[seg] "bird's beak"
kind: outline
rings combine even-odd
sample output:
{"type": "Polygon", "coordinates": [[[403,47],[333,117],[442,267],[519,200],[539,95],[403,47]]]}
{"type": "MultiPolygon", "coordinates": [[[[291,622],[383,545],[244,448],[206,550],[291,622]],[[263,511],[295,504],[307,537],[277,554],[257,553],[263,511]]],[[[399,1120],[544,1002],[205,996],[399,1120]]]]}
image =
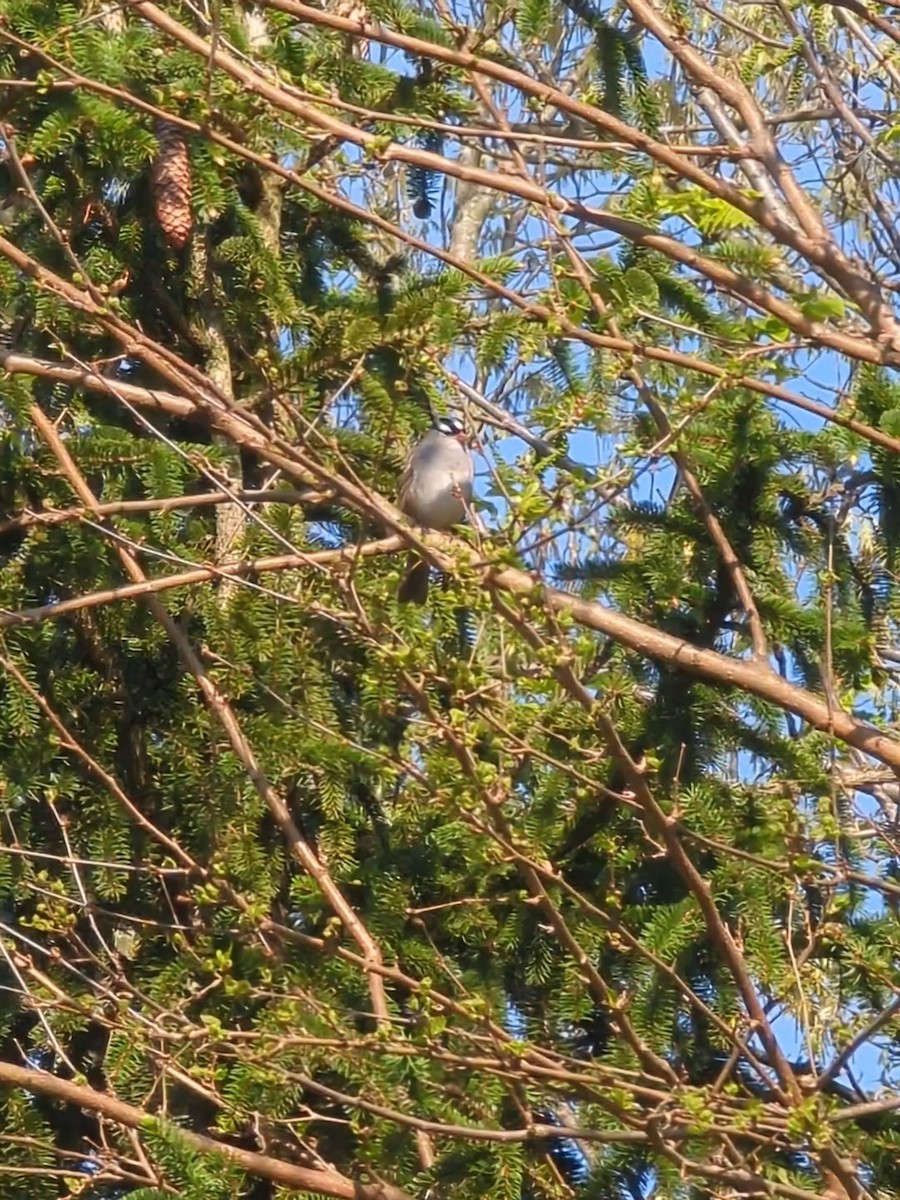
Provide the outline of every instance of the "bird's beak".
{"type": "Polygon", "coordinates": [[[462,445],[471,450],[480,451],[482,447],[477,435],[473,434],[470,435],[462,431],[458,436],[458,439],[462,445]]]}

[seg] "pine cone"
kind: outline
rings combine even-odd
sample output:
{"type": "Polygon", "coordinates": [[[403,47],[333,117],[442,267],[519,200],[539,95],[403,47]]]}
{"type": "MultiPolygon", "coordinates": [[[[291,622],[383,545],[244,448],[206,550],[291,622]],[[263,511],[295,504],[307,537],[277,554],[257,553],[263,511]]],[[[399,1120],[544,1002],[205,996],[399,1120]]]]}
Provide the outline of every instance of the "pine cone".
{"type": "Polygon", "coordinates": [[[192,216],[190,206],[191,182],[191,168],[187,142],[181,129],[169,122],[158,120],[154,128],[159,145],[159,153],[153,164],[152,175],[152,190],[157,218],[168,245],[175,249],[183,249],[192,230],[192,216]]]}

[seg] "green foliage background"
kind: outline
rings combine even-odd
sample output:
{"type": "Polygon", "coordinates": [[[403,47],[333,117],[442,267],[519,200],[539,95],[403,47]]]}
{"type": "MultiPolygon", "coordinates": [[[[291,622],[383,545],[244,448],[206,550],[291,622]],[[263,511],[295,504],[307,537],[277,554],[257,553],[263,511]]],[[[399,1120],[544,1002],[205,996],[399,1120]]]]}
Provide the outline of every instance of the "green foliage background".
{"type": "MultiPolygon", "coordinates": [[[[404,554],[331,554],[381,537],[383,511],[357,498],[393,497],[407,448],[438,412],[461,406],[457,372],[503,411],[513,431],[485,426],[479,490],[486,562],[515,565],[698,648],[747,659],[753,634],[736,579],[751,588],[773,672],[891,732],[895,718],[898,382],[851,297],[737,207],[582,122],[576,127],[498,84],[432,53],[383,54],[283,6],[156,9],[276,81],[285,95],[375,137],[365,151],[266,99],[165,32],[150,10],[6,0],[0,6],[0,109],[5,126],[0,293],[5,331],[0,484],[0,1065],[38,1068],[162,1118],[133,1135],[91,1111],[10,1085],[0,1093],[1,1196],[271,1196],[277,1185],[184,1143],[185,1129],[316,1171],[309,1194],[342,1194],[336,1180],[391,1184],[416,1197],[897,1196],[897,840],[892,773],[729,677],[688,675],[673,657],[643,655],[526,595],[490,588],[463,556],[423,613],[396,605],[404,554]],[[183,252],[165,245],[151,182],[160,113],[183,123],[191,165],[192,240],[183,252]],[[454,130],[490,122],[479,165],[495,175],[473,259],[453,258],[466,181],[453,193],[428,154],[460,161],[454,130]],[[158,593],[180,636],[141,598],[109,595],[128,581],[122,546],[153,580],[203,564],[293,555],[289,568],[183,585],[158,593]],[[507,190],[500,169],[631,224],[623,237],[507,190]],[[761,389],[821,397],[817,372],[834,381],[833,422],[810,421],[761,389]],[[257,440],[227,437],[200,393],[204,371],[257,440]],[[90,513],[34,410],[42,411],[104,513],[90,513]],[[750,306],[713,275],[716,264],[755,284],[764,300],[750,306]],[[74,365],[103,375],[110,389],[66,383],[57,367],[74,365]],[[235,505],[199,499],[226,486],[247,496],[224,543],[235,505]],[[710,266],[690,269],[655,234],[696,250],[710,266]],[[188,407],[133,400],[140,388],[188,399],[188,407]],[[560,143],[515,142],[508,124],[560,143]]],[[[684,140],[690,78],[669,85],[658,52],[621,11],[541,1],[465,19],[473,52],[537,79],[572,80],[579,100],[668,145],[684,140]]],[[[659,18],[734,59],[760,104],[786,111],[818,100],[809,46],[846,51],[847,28],[825,11],[759,16],[761,41],[697,12],[660,4],[659,18]]],[[[809,198],[875,279],[887,268],[862,181],[848,194],[827,126],[809,121],[800,137],[809,198]],[[817,158],[827,182],[809,183],[804,163],[817,158]]],[[[449,51],[465,43],[444,13],[390,2],[370,6],[385,28],[449,51]]],[[[868,189],[893,186],[874,151],[868,189]]],[[[714,176],[753,192],[733,163],[714,176]]]]}

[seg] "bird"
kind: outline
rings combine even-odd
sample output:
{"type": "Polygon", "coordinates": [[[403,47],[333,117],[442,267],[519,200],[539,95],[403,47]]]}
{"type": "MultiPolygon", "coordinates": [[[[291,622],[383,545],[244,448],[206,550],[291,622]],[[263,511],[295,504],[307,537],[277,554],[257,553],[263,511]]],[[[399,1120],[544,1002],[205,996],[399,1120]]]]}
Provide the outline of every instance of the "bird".
{"type": "MultiPolygon", "coordinates": [[[[429,431],[412,447],[400,479],[398,502],[400,509],[418,525],[433,530],[447,530],[465,520],[473,491],[474,464],[468,448],[473,444],[460,421],[454,417],[440,417],[429,431]]],[[[400,603],[425,604],[428,594],[430,566],[417,553],[409,555],[409,565],[400,585],[398,599],[400,603]]]]}

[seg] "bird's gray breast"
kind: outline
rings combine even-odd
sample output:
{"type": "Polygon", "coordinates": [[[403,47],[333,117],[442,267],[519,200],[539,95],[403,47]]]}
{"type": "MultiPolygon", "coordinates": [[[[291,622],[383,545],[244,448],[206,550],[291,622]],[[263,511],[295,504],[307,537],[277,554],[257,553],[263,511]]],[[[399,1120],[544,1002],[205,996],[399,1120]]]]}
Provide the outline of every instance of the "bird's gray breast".
{"type": "Polygon", "coordinates": [[[439,435],[439,442],[426,438],[416,450],[402,497],[402,508],[417,524],[436,529],[446,529],[465,520],[467,507],[472,495],[473,464],[468,451],[459,443],[439,435]]]}

